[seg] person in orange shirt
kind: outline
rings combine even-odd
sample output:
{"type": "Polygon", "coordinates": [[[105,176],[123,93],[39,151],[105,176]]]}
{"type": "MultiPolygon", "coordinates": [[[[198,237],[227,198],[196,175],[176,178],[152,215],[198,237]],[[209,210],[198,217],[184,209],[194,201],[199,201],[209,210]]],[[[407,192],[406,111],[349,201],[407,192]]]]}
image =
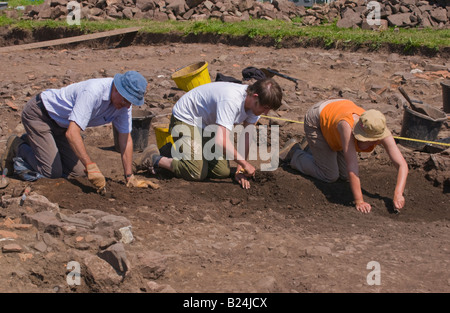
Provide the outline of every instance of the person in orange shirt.
{"type": "Polygon", "coordinates": [[[371,152],[379,143],[385,148],[391,160],[398,170],[397,179],[393,200],[394,207],[398,210],[403,208],[405,204],[404,191],[408,173],[408,165],[397,146],[393,137],[386,125],[385,117],[381,112],[372,109],[366,111],[349,100],[341,99],[334,99],[317,103],[309,109],[305,117],[304,128],[308,147],[306,151],[302,149],[300,144],[294,141],[288,142],[280,152],[280,161],[289,162],[291,167],[305,174],[326,182],[334,182],[340,178],[349,181],[353,195],[356,208],[359,212],[367,213],[371,212],[371,205],[364,200],[361,189],[357,152],[371,152]]]}

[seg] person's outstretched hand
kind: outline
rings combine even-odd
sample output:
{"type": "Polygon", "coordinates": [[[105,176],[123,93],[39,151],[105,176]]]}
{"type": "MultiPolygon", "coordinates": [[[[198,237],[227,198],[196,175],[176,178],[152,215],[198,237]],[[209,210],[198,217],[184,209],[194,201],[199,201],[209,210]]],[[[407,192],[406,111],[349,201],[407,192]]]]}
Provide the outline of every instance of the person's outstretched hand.
{"type": "Polygon", "coordinates": [[[240,172],[236,172],[235,176],[235,180],[240,184],[243,189],[249,189],[250,187],[250,182],[248,178],[245,174],[240,172]]]}
{"type": "Polygon", "coordinates": [[[240,184],[242,188],[247,189],[251,188],[250,187],[250,183],[249,179],[255,177],[256,169],[250,163],[246,162],[244,166],[238,165],[235,175],[235,180],[240,184]]]}
{"type": "Polygon", "coordinates": [[[88,180],[97,188],[97,192],[99,192],[103,191],[106,185],[106,181],[104,176],[101,172],[96,163],[89,163],[91,164],[87,164],[86,169],[88,180]]]}
{"type": "Polygon", "coordinates": [[[137,179],[134,175],[130,175],[132,176],[128,179],[126,186],[129,187],[134,187],[145,188],[150,187],[154,189],[158,189],[159,187],[159,185],[152,182],[148,180],[141,180],[137,179]]]}
{"type": "Polygon", "coordinates": [[[398,210],[403,208],[405,204],[405,199],[403,195],[395,195],[393,201],[394,207],[398,210]]]}
{"type": "Polygon", "coordinates": [[[356,209],[361,212],[364,213],[369,213],[371,210],[371,205],[369,203],[362,201],[356,203],[356,209]]]}

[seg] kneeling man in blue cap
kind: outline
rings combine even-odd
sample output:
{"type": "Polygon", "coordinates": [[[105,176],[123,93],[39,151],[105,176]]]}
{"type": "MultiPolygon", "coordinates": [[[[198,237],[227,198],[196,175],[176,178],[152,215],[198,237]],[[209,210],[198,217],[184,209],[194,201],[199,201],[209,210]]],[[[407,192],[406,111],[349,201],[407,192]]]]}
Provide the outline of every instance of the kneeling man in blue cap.
{"type": "Polygon", "coordinates": [[[60,89],[48,89],[31,98],[25,106],[22,115],[22,122],[27,134],[26,139],[13,135],[8,140],[5,152],[1,159],[1,168],[8,168],[8,173],[13,174],[13,158],[20,156],[36,172],[46,178],[55,178],[86,175],[98,192],[104,191],[106,183],[105,178],[97,165],[88,155],[81,134],[88,127],[100,126],[111,122],[118,131],[118,139],[124,172],[126,181],[132,176],[132,162],[133,146],[131,137],[132,121],[132,111],[131,104],[141,106],[144,102],[144,97],[148,82],[139,72],[129,71],[122,74],[117,74],[113,77],[105,78],[91,79],[69,85],[60,89]]]}

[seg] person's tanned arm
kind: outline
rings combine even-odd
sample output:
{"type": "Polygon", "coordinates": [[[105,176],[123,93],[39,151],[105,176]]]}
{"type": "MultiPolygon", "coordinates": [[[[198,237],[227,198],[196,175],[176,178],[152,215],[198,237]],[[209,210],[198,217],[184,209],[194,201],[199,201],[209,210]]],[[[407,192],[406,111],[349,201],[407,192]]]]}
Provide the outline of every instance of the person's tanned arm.
{"type": "Polygon", "coordinates": [[[87,164],[92,163],[92,161],[87,153],[83,140],[81,136],[81,128],[75,122],[71,121],[68,128],[66,132],[66,137],[72,149],[76,155],[80,160],[86,168],[87,164]]]}
{"type": "Polygon", "coordinates": [[[132,172],[132,166],[133,148],[133,144],[132,140],[131,135],[130,133],[119,133],[118,138],[119,145],[121,153],[122,163],[124,171],[124,175],[126,180],[131,176],[132,172]]]}
{"type": "MultiPolygon", "coordinates": [[[[233,160],[238,164],[237,172],[238,171],[242,170],[243,174],[248,177],[252,177],[255,175],[256,169],[247,161],[245,156],[240,155],[240,153],[235,149],[234,145],[229,138],[229,130],[224,127],[220,125],[217,125],[217,132],[215,137],[215,141],[216,145],[222,148],[224,156],[233,156],[233,160]]],[[[248,189],[250,186],[248,179],[238,179],[244,189],[248,189]]],[[[246,153],[248,153],[248,150],[246,146],[246,153]]]]}
{"type": "Polygon", "coordinates": [[[341,121],[338,125],[338,131],[340,135],[345,159],[346,162],[350,187],[352,191],[356,208],[359,212],[368,213],[371,211],[371,205],[364,201],[361,188],[361,184],[359,176],[359,168],[354,139],[350,125],[346,121],[341,121]]]}
{"type": "Polygon", "coordinates": [[[83,140],[81,136],[81,129],[75,122],[71,121],[68,128],[66,132],[66,137],[73,151],[80,160],[85,167],[88,178],[89,181],[97,188],[97,192],[103,191],[106,184],[105,178],[98,167],[96,163],[92,162],[92,161],[87,153],[83,140]]]}
{"type": "Polygon", "coordinates": [[[407,177],[409,172],[408,165],[395,142],[394,137],[390,136],[383,139],[381,143],[386,150],[391,160],[394,164],[398,171],[396,185],[394,192],[393,202],[396,209],[400,209],[404,207],[405,203],[404,192],[406,184],[407,177]]]}

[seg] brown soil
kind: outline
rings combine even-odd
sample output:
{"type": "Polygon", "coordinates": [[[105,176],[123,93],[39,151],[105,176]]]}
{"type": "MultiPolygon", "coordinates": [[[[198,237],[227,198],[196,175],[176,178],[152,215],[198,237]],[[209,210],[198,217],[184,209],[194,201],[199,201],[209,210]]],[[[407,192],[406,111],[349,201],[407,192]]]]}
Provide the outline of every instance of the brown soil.
{"type": "MultiPolygon", "coordinates": [[[[46,197],[68,215],[84,209],[97,209],[129,218],[135,240],[126,246],[128,254],[146,250],[156,251],[166,256],[166,270],[155,282],[172,287],[177,292],[283,292],[450,292],[448,168],[438,170],[428,167],[431,154],[401,147],[410,167],[406,191],[406,207],[398,214],[393,213],[391,204],[397,173],[382,149],[360,157],[362,187],[365,198],[373,207],[370,214],[359,213],[352,205],[352,198],[348,183],[342,181],[326,184],[302,175],[284,166],[272,172],[259,172],[250,190],[243,190],[230,179],[188,182],[164,173],[140,175],[160,184],[160,189],[130,189],[123,184],[120,156],[113,148],[113,134],[110,125],[85,131],[85,143],[90,154],[107,178],[108,196],[99,196],[86,180],[44,179],[31,183],[32,191],[46,197]],[[372,269],[367,267],[372,260],[381,265],[381,285],[369,285],[366,280],[372,269]]],[[[218,73],[242,79],[241,70],[249,66],[273,68],[301,80],[296,91],[294,82],[275,76],[285,92],[285,104],[278,113],[280,117],[301,122],[307,109],[318,100],[335,97],[347,97],[366,108],[377,108],[386,114],[389,126],[395,136],[400,134],[404,100],[396,89],[400,84],[413,97],[442,109],[441,77],[427,65],[450,66],[447,57],[408,56],[383,52],[328,50],[312,47],[277,48],[253,45],[244,46],[219,43],[174,43],[149,44],[141,40],[130,46],[107,49],[104,43],[26,51],[2,55],[1,132],[2,146],[11,133],[21,134],[20,117],[21,109],[30,96],[42,89],[59,87],[69,83],[94,77],[108,76],[128,70],[139,70],[151,82],[145,107],[156,114],[167,114],[173,104],[183,93],[169,77],[177,68],[193,62],[206,60],[212,81],[218,73]],[[426,77],[407,76],[413,68],[423,69],[426,77]],[[19,108],[15,111],[4,103],[11,101],[19,108]]],[[[30,230],[15,230],[19,237],[15,240],[33,257],[25,260],[15,253],[0,253],[0,292],[53,292],[57,289],[69,292],[93,292],[86,284],[71,289],[65,286],[65,266],[69,261],[63,245],[51,253],[40,253],[31,247],[38,232],[30,230]]],[[[271,120],[280,125],[281,145],[290,138],[299,138],[304,133],[302,124],[271,120]]],[[[125,279],[115,292],[148,292],[149,288],[144,279],[125,279]]],[[[18,194],[28,183],[12,178],[9,186],[0,192],[4,195],[18,194]]],[[[0,230],[8,229],[2,224],[8,218],[20,218],[20,213],[3,208],[0,212],[0,230]]],[[[444,123],[438,138],[448,138],[448,123],[444,123]]],[[[154,133],[150,132],[149,143],[155,143],[154,133]]],[[[436,156],[448,159],[448,154],[438,152],[436,156]]],[[[261,119],[261,123],[268,124],[270,119],[261,119]]]]}

